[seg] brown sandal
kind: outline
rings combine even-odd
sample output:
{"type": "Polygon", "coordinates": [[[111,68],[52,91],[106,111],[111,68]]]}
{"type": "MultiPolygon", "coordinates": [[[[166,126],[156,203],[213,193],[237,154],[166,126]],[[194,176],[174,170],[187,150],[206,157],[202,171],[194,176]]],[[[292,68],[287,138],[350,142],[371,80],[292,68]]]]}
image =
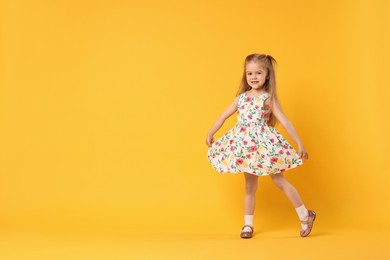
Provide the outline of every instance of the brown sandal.
{"type": "Polygon", "coordinates": [[[314,211],[310,210],[308,210],[309,215],[308,216],[308,220],[304,221],[301,221],[301,223],[306,224],[308,225],[307,229],[303,230],[303,228],[300,232],[300,236],[302,237],[305,237],[309,235],[312,229],[313,225],[313,223],[316,217],[316,213],[314,211]]]}
{"type": "Polygon", "coordinates": [[[241,234],[240,233],[241,238],[251,238],[253,234],[254,230],[254,228],[250,225],[244,225],[242,229],[241,234]],[[252,230],[250,231],[243,231],[245,227],[248,227],[252,230]]]}

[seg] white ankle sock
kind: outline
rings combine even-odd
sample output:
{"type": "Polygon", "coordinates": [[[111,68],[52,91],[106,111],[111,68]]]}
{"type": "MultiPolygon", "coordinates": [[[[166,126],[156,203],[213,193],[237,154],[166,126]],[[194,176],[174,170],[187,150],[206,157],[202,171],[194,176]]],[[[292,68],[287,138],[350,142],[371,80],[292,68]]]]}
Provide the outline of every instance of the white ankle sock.
{"type": "MultiPolygon", "coordinates": [[[[255,215],[244,215],[244,222],[245,224],[243,225],[249,225],[253,227],[253,216],[255,215]]],[[[248,231],[248,232],[252,231],[249,227],[245,227],[243,231],[248,231]]]]}
{"type": "MultiPolygon", "coordinates": [[[[295,209],[297,213],[300,220],[307,220],[308,218],[308,211],[304,205],[303,203],[302,205],[296,208],[295,209]]],[[[307,229],[308,225],[306,224],[301,223],[301,226],[303,230],[307,229]]]]}

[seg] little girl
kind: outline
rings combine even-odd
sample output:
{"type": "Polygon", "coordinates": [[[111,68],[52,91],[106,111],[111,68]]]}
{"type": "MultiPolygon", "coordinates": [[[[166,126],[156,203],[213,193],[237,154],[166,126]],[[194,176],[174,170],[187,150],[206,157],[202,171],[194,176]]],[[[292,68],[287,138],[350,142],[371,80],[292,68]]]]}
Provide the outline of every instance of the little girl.
{"type": "Polygon", "coordinates": [[[276,81],[274,69],[276,61],[271,55],[259,54],[252,54],[246,57],[244,64],[244,72],[239,90],[234,101],[219,117],[207,135],[206,143],[209,148],[207,156],[213,168],[220,173],[234,173],[244,172],[246,183],[246,190],[244,202],[244,225],[240,234],[241,238],[251,238],[254,232],[253,217],[255,206],[256,191],[258,186],[258,176],[270,176],[277,187],[283,191],[295,208],[301,223],[300,237],[305,237],[310,234],[316,215],[314,211],[306,209],[298,192],[284,177],[283,172],[294,168],[303,164],[302,158],[308,159],[308,154],[293,125],[284,114],[278,100],[276,88],[276,81]],[[238,123],[219,139],[214,142],[213,135],[219,130],[227,118],[237,111],[238,123]],[[298,153],[274,127],[277,121],[281,123],[288,133],[298,146],[298,153]]]}

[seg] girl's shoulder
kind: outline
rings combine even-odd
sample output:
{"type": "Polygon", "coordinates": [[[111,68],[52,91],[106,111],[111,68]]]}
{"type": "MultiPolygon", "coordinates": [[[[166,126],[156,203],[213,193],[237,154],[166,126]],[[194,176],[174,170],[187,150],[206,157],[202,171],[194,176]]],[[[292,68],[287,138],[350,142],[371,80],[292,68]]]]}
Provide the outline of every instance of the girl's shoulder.
{"type": "Polygon", "coordinates": [[[240,99],[241,97],[245,97],[248,91],[245,91],[240,94],[239,95],[240,99]]]}
{"type": "Polygon", "coordinates": [[[246,92],[242,92],[244,93],[239,94],[238,99],[238,101],[243,101],[245,98],[246,92]]]}

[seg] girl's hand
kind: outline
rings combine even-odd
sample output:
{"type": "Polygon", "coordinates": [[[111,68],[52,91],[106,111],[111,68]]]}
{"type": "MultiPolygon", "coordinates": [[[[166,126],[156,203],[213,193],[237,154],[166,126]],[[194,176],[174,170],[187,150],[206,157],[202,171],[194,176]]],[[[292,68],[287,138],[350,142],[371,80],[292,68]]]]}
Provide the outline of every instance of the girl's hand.
{"type": "Polygon", "coordinates": [[[208,134],[206,140],[206,145],[209,147],[211,147],[212,143],[214,142],[213,137],[213,136],[208,134]]]}
{"type": "Polygon", "coordinates": [[[306,150],[302,144],[300,147],[299,145],[299,155],[301,158],[308,159],[308,154],[306,150]]]}

